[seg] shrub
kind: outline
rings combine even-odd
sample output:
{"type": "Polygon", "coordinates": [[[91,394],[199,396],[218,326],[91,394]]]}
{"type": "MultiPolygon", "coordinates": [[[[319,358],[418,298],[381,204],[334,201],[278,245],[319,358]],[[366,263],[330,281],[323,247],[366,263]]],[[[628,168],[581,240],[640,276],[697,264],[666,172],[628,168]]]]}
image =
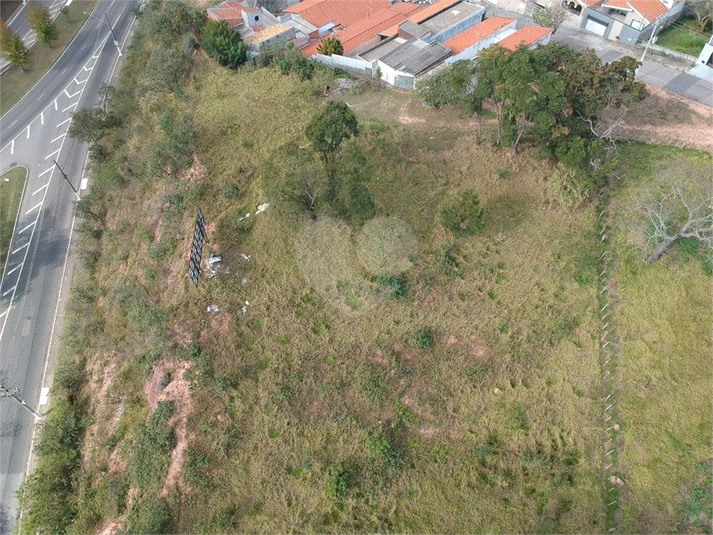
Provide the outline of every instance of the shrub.
{"type": "Polygon", "coordinates": [[[416,346],[422,349],[428,349],[432,348],[434,340],[435,333],[433,329],[429,327],[424,327],[419,329],[416,333],[414,341],[416,346]]]}
{"type": "Polygon", "coordinates": [[[465,190],[455,197],[449,200],[441,211],[441,217],[444,227],[449,230],[457,237],[472,235],[484,227],[484,210],[480,205],[477,194],[471,190],[465,190]]]}
{"type": "Polygon", "coordinates": [[[438,269],[440,273],[452,277],[459,277],[463,275],[463,269],[461,266],[458,258],[459,250],[458,246],[451,242],[443,247],[441,251],[437,255],[437,259],[439,263],[438,269]]]}
{"type": "Polygon", "coordinates": [[[396,277],[389,275],[381,275],[377,277],[376,282],[381,288],[390,289],[391,291],[391,296],[397,299],[404,299],[407,294],[408,288],[406,280],[402,277],[396,277]]]}
{"type": "Polygon", "coordinates": [[[236,69],[247,61],[247,54],[245,46],[240,37],[239,33],[231,28],[226,21],[208,21],[202,29],[200,43],[202,47],[208,55],[217,61],[222,66],[236,69]]]}
{"type": "Polygon", "coordinates": [[[166,475],[170,459],[170,453],[175,444],[173,431],[167,424],[174,411],[174,402],[166,401],[158,404],[157,408],[140,428],[133,446],[129,474],[133,485],[147,487],[161,485],[166,475]]]}
{"type": "Polygon", "coordinates": [[[341,41],[335,37],[327,37],[320,42],[317,49],[318,53],[323,55],[330,56],[334,54],[340,55],[344,53],[343,48],[341,41]]]}
{"type": "Polygon", "coordinates": [[[281,73],[285,75],[290,74],[296,74],[302,81],[311,79],[315,70],[314,62],[306,58],[304,54],[293,46],[288,46],[283,52],[275,57],[273,62],[279,69],[281,73]]]}
{"type": "Polygon", "coordinates": [[[172,515],[171,510],[166,501],[160,498],[149,498],[145,496],[140,496],[132,501],[132,506],[127,516],[127,521],[126,532],[138,535],[155,535],[171,533],[172,523],[172,515]]]}
{"type": "Polygon", "coordinates": [[[571,210],[576,208],[586,199],[588,192],[588,184],[574,171],[558,167],[553,174],[548,177],[546,183],[548,196],[550,200],[556,202],[567,210],[571,210]]]}

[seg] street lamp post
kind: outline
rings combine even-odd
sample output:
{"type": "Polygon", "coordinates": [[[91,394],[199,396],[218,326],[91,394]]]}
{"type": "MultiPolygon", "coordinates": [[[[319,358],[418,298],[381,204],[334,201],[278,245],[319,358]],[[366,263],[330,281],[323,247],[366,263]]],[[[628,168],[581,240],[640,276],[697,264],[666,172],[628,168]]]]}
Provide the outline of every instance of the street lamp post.
{"type": "Polygon", "coordinates": [[[7,387],[0,382],[0,397],[9,397],[16,401],[17,403],[33,415],[38,420],[43,418],[44,416],[31,408],[26,403],[23,399],[19,397],[19,390],[17,389],[7,387]]]}
{"type": "Polygon", "coordinates": [[[104,13],[105,21],[103,21],[99,18],[87,12],[83,12],[84,14],[89,16],[90,18],[94,18],[98,20],[107,24],[110,30],[113,40],[113,42],[117,49],[119,56],[123,55],[118,41],[114,32],[113,27],[110,22],[106,13],[104,13]]]}

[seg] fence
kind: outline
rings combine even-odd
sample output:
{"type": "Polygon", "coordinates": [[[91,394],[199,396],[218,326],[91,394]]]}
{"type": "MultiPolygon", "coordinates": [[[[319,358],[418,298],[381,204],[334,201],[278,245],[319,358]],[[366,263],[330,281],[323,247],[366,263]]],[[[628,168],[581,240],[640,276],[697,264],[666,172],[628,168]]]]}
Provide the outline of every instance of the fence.
{"type": "Polygon", "coordinates": [[[332,68],[340,68],[353,74],[373,77],[376,70],[372,62],[359,59],[342,56],[334,54],[327,56],[319,54],[314,54],[312,59],[332,68]]]}

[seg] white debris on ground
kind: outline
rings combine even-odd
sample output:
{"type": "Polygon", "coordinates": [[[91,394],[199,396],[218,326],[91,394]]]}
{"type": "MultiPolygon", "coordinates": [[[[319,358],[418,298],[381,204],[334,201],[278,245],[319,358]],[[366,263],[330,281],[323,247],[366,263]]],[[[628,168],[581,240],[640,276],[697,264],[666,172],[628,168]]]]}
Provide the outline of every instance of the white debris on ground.
{"type": "Polygon", "coordinates": [[[220,312],[220,311],[219,307],[213,304],[212,304],[207,307],[207,312],[216,313],[220,312]]]}
{"type": "MultiPolygon", "coordinates": [[[[264,212],[265,211],[266,211],[268,207],[269,209],[270,203],[263,203],[257,207],[257,209],[254,215],[257,215],[264,212]]],[[[242,221],[249,218],[254,214],[251,213],[246,213],[243,217],[239,218],[238,222],[239,221],[242,221]]]]}

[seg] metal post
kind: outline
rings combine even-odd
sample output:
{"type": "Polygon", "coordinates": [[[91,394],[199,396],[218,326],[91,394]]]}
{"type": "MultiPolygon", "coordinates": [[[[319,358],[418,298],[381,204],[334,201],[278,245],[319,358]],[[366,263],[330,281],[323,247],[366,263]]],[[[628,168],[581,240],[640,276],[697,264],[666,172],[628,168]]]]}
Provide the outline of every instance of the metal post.
{"type": "Polygon", "coordinates": [[[63,177],[69,185],[74,192],[77,197],[78,200],[81,199],[79,193],[69,180],[67,175],[61,168],[54,158],[53,161],[63,177]]]}
{"type": "Polygon", "coordinates": [[[114,33],[113,28],[110,22],[106,13],[106,12],[104,13],[107,24],[109,27],[113,40],[114,43],[117,48],[119,56],[123,56],[120,48],[119,43],[114,33]]]}
{"type": "Polygon", "coordinates": [[[37,419],[42,419],[44,416],[35,411],[26,404],[17,394],[17,389],[10,389],[1,384],[0,385],[0,397],[10,397],[13,399],[29,412],[37,419]]]}

